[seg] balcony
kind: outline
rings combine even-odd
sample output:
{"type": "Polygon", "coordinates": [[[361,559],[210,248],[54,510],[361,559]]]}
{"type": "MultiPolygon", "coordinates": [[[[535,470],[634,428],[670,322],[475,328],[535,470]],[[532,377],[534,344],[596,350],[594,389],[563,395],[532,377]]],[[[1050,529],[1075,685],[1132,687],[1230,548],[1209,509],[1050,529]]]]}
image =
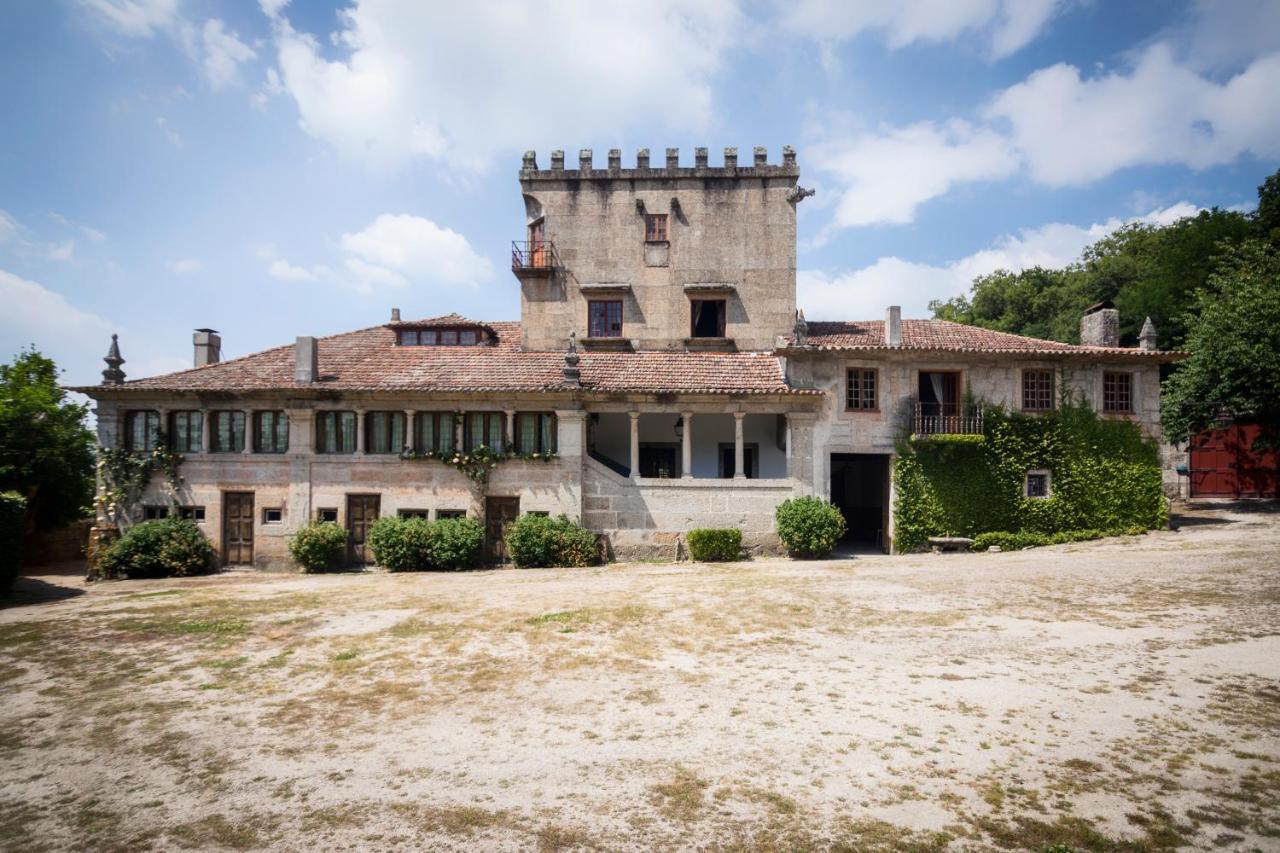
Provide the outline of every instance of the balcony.
{"type": "Polygon", "coordinates": [[[983,435],[983,413],[981,407],[967,408],[959,403],[927,403],[915,402],[912,414],[912,435],[923,436],[947,434],[952,435],[983,435]]]}
{"type": "Polygon", "coordinates": [[[512,241],[512,272],[520,279],[549,278],[559,266],[559,261],[552,241],[543,240],[539,241],[512,241]]]}

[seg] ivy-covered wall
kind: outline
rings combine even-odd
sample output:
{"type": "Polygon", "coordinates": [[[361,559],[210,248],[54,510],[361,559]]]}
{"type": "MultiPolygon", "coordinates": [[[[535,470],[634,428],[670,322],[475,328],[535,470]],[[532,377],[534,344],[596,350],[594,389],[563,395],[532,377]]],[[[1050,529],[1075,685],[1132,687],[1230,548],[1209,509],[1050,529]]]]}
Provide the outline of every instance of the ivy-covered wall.
{"type": "Polygon", "coordinates": [[[1137,527],[1147,529],[1164,526],[1168,518],[1157,445],[1134,422],[1099,418],[1087,405],[1068,402],[1049,414],[1028,416],[991,407],[986,409],[983,436],[935,436],[902,440],[895,462],[895,546],[900,552],[918,549],[932,536],[971,536],[992,531],[1025,531],[1048,534],[1085,529],[1111,531],[1137,527]],[[1025,474],[1038,468],[1051,471],[1051,497],[1023,498],[1025,474]]]}

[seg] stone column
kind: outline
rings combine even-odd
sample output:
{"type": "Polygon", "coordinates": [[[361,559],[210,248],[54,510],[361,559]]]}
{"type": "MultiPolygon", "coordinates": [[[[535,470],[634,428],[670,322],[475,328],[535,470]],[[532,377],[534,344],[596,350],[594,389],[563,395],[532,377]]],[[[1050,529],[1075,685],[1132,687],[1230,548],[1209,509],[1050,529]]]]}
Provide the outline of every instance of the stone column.
{"type": "Polygon", "coordinates": [[[405,409],[405,416],[404,450],[411,452],[416,451],[415,411],[411,409],[405,409]]]}
{"type": "Polygon", "coordinates": [[[692,412],[682,412],[681,416],[683,420],[682,441],[682,478],[692,478],[692,412]]]}
{"type": "Polygon", "coordinates": [[[578,522],[582,521],[583,499],[583,463],[586,452],[586,413],[579,409],[569,410],[556,410],[558,460],[551,463],[559,468],[560,473],[557,491],[561,511],[573,521],[578,522]]]}
{"type": "Polygon", "coordinates": [[[355,409],[356,423],[356,440],[355,455],[360,456],[364,455],[365,449],[365,410],[361,409],[355,409]]]}
{"type": "Polygon", "coordinates": [[[170,435],[169,417],[170,409],[164,406],[157,406],[156,409],[159,419],[159,434],[164,437],[165,441],[172,447],[172,435],[170,435]]]}
{"type": "Polygon", "coordinates": [[[787,458],[787,476],[797,481],[799,494],[813,494],[816,490],[814,480],[815,471],[813,434],[817,416],[811,413],[789,413],[787,417],[788,425],[787,458]]]}
{"type": "MultiPolygon", "coordinates": [[[[517,444],[517,438],[515,434],[515,410],[505,410],[506,422],[506,443],[514,448],[517,444]]],[[[505,448],[500,448],[500,450],[505,450],[505,448]]]]}
{"type": "Polygon", "coordinates": [[[253,452],[254,436],[253,410],[247,409],[243,411],[245,423],[244,430],[244,446],[242,452],[249,455],[253,452]]]}
{"type": "Polygon", "coordinates": [[[201,452],[208,454],[211,450],[212,417],[210,412],[205,410],[201,410],[200,416],[201,422],[201,452]]]}
{"type": "Polygon", "coordinates": [[[628,413],[630,420],[630,474],[632,478],[637,479],[640,477],[640,454],[639,427],[640,411],[632,411],[628,413]]]}
{"type": "Polygon", "coordinates": [[[742,479],[746,478],[744,459],[744,412],[734,412],[734,475],[734,479],[742,479]]]}

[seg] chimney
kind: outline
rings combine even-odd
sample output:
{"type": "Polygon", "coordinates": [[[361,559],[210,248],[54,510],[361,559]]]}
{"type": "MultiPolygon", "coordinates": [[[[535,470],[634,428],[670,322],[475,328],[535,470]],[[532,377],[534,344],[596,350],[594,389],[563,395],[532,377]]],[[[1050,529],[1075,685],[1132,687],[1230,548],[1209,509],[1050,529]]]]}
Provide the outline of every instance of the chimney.
{"type": "Polygon", "coordinates": [[[400,322],[401,318],[400,309],[396,308],[391,308],[391,317],[390,322],[395,323],[400,322]]]}
{"type": "Polygon", "coordinates": [[[299,383],[315,383],[319,378],[318,353],[317,340],[314,336],[298,336],[295,345],[295,381],[299,383]]]}
{"type": "Polygon", "coordinates": [[[194,352],[194,366],[198,367],[218,363],[221,355],[221,340],[217,331],[209,328],[195,329],[193,336],[194,352]]]}
{"type": "Polygon", "coordinates": [[[1151,318],[1147,316],[1143,325],[1139,336],[1140,348],[1142,351],[1149,352],[1157,351],[1157,333],[1151,318]]]}
{"type": "Polygon", "coordinates": [[[1119,347],[1119,313],[1110,302],[1103,301],[1095,304],[1086,309],[1081,319],[1080,328],[1080,345],[1103,347],[1119,347]]]}
{"type": "Polygon", "coordinates": [[[886,344],[891,347],[902,347],[902,322],[900,306],[890,306],[887,310],[886,315],[884,339],[886,344]]]}

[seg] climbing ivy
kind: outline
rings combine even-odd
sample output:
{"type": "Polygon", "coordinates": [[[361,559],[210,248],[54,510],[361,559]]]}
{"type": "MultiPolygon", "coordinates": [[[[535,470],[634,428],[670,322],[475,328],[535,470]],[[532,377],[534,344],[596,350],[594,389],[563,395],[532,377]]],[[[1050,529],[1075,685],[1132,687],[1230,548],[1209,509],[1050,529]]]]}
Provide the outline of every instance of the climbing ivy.
{"type": "Polygon", "coordinates": [[[895,498],[895,546],[903,551],[915,550],[934,536],[970,536],[997,531],[1049,534],[1088,529],[1151,528],[1163,526],[1167,518],[1157,446],[1131,421],[1101,419],[1087,404],[1067,399],[1053,412],[1035,416],[1012,413],[992,404],[984,407],[984,435],[915,437],[901,439],[894,465],[895,498]],[[1051,471],[1051,497],[1023,498],[1024,475],[1035,468],[1051,471]]]}
{"type": "Polygon", "coordinates": [[[530,453],[519,453],[509,446],[504,450],[499,450],[480,445],[469,451],[405,451],[400,454],[400,458],[409,461],[436,460],[452,465],[469,478],[473,483],[482,488],[487,484],[489,474],[500,462],[512,459],[549,462],[558,457],[555,452],[549,451],[530,453]]]}
{"type": "Polygon", "coordinates": [[[177,506],[177,494],[183,480],[179,472],[183,457],[170,449],[162,434],[151,451],[134,451],[122,448],[97,447],[97,467],[100,483],[95,502],[110,523],[123,533],[139,520],[142,496],[153,474],[161,473],[167,486],[170,505],[177,506]]]}

